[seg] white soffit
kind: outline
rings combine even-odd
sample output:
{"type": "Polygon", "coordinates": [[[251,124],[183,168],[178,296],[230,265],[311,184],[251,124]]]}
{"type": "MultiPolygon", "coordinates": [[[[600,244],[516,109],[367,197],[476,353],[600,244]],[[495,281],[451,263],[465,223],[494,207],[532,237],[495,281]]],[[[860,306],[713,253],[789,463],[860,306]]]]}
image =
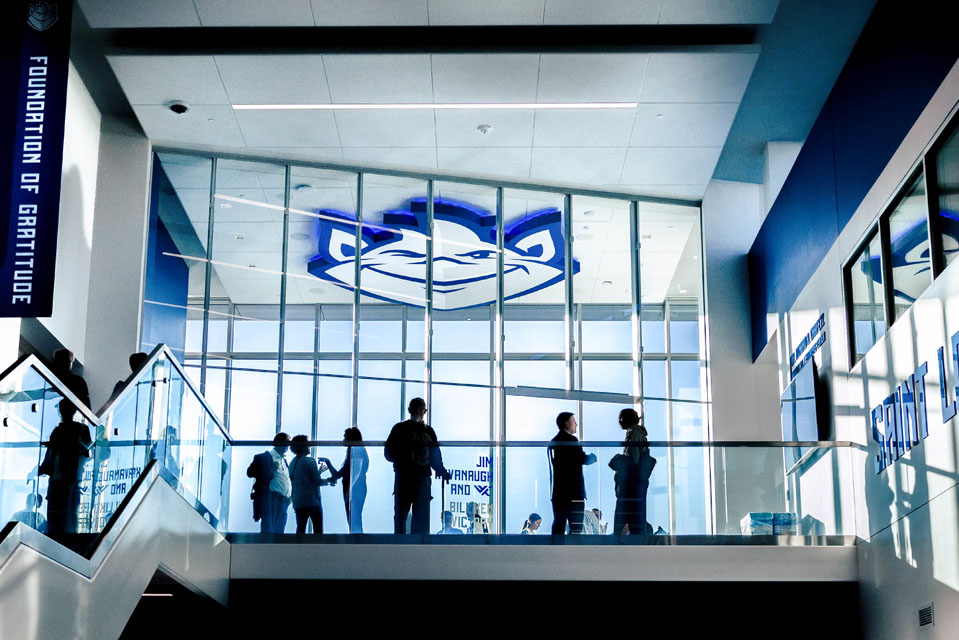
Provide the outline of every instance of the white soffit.
{"type": "Polygon", "coordinates": [[[508,25],[691,24],[765,24],[771,22],[778,6],[778,0],[592,0],[588,2],[581,0],[274,0],[268,3],[261,0],[77,0],[84,14],[93,28],[112,28],[218,26],[266,27],[273,26],[428,26],[508,25]]]}

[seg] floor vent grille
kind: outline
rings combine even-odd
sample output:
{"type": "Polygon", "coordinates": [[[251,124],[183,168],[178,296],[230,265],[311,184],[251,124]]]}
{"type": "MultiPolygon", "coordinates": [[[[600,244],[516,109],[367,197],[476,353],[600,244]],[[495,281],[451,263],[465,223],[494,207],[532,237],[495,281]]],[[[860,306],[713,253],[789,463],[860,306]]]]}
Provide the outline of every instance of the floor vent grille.
{"type": "Polygon", "coordinates": [[[919,609],[918,613],[919,621],[919,626],[922,627],[930,625],[934,625],[934,615],[933,606],[930,602],[930,604],[919,609]]]}

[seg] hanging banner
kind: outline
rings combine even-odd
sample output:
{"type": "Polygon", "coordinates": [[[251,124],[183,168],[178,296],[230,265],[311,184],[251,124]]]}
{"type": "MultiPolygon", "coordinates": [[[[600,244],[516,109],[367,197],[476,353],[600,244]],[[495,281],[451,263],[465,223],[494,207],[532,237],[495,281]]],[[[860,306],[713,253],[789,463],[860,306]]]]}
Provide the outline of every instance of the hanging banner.
{"type": "Polygon", "coordinates": [[[0,75],[4,87],[0,103],[0,205],[0,317],[48,317],[52,311],[68,71],[72,5],[71,0],[4,0],[1,15],[0,75]]]}

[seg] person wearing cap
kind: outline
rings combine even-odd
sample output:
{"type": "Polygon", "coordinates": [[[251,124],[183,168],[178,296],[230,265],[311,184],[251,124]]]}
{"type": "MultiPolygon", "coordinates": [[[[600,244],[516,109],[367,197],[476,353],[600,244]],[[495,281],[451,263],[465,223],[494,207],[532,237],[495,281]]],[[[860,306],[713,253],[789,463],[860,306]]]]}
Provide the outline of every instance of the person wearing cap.
{"type": "Polygon", "coordinates": [[[280,432],[273,439],[274,448],[256,455],[247,470],[247,476],[255,479],[251,496],[253,503],[253,519],[260,522],[261,533],[283,533],[286,526],[289,507],[291,502],[292,486],[285,454],[289,449],[291,440],[288,434],[280,432]]]}
{"type": "Polygon", "coordinates": [[[412,508],[411,534],[429,534],[429,506],[431,499],[431,478],[433,473],[449,482],[451,476],[444,466],[435,431],[425,423],[426,403],[422,398],[413,398],[409,405],[410,419],[396,424],[391,431],[385,445],[385,458],[394,464],[394,534],[406,533],[406,519],[412,508]]]}

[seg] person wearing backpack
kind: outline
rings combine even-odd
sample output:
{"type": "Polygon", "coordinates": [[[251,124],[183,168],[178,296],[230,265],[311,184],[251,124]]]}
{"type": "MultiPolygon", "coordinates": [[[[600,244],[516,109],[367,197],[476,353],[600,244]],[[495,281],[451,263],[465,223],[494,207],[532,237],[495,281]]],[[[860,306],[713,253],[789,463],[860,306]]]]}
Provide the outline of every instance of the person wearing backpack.
{"type": "Polygon", "coordinates": [[[646,501],[649,484],[649,476],[656,461],[650,456],[646,431],[637,412],[631,408],[621,410],[618,418],[620,427],[626,431],[624,452],[615,457],[623,462],[617,466],[611,461],[610,466],[616,469],[615,480],[616,502],[613,533],[617,534],[644,535],[646,531],[647,514],[646,501]]]}
{"type": "Polygon", "coordinates": [[[417,397],[410,400],[409,409],[410,418],[393,426],[385,445],[385,458],[394,464],[394,534],[406,534],[406,519],[412,508],[411,534],[429,534],[429,506],[431,498],[431,478],[433,473],[447,481],[451,480],[451,475],[444,466],[435,431],[424,422],[427,410],[425,400],[417,397]]]}

